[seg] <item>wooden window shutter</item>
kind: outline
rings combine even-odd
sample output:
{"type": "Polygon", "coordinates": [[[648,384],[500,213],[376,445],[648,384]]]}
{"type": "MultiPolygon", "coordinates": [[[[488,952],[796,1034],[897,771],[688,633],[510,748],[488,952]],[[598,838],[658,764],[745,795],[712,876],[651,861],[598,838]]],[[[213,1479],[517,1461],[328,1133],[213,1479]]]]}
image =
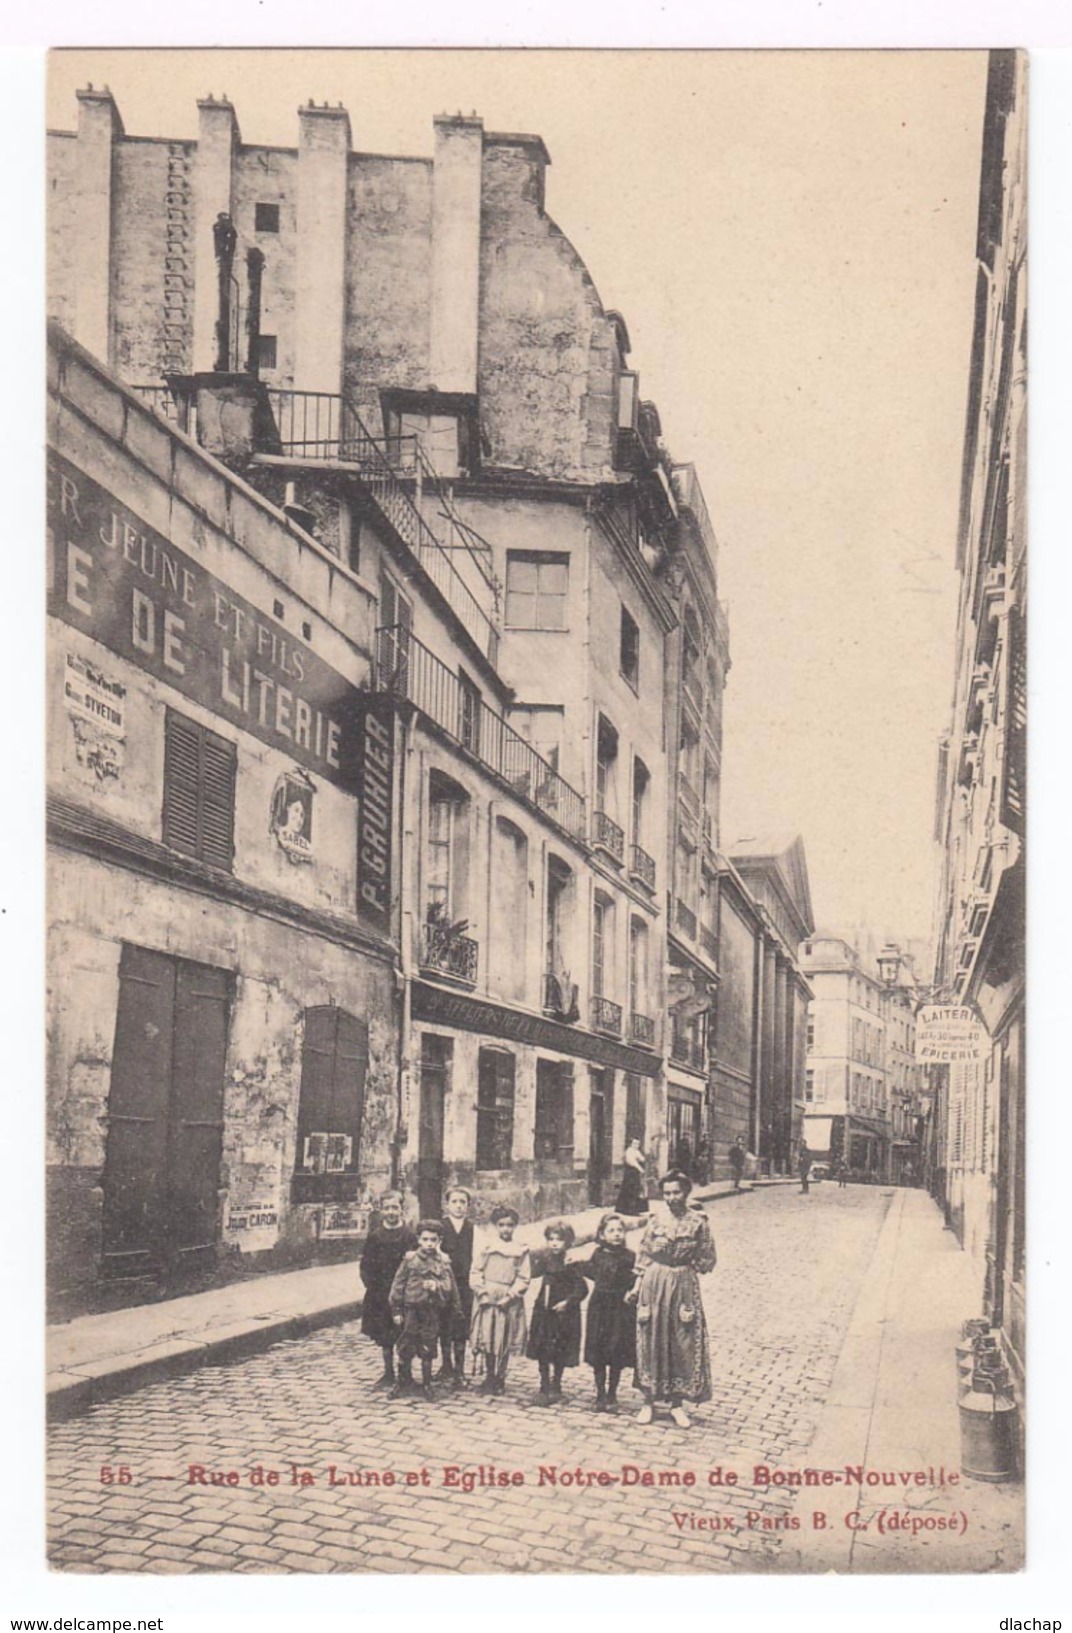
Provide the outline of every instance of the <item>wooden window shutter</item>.
{"type": "Polygon", "coordinates": [[[162,829],[164,844],[222,868],[232,868],[236,764],[236,745],[170,709],[166,715],[163,818],[162,829]]]}

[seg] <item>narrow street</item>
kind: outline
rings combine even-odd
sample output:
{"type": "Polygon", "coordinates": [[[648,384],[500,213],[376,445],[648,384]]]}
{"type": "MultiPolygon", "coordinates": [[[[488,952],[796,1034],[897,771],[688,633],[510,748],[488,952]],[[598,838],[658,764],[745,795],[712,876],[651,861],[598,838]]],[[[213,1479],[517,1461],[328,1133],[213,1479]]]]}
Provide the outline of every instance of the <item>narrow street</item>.
{"type": "Polygon", "coordinates": [[[437,1402],[388,1400],[373,1391],[380,1355],[350,1322],[232,1365],[208,1367],[103,1404],[49,1431],[50,1560],[60,1570],[99,1572],[727,1571],[775,1568],[797,1492],[755,1483],[755,1465],[802,1467],[822,1412],[840,1350],[891,1198],[885,1189],[823,1183],[803,1197],[795,1186],[774,1187],[709,1209],[720,1263],[705,1285],[715,1394],[686,1432],[661,1421],[646,1429],[633,1421],[639,1397],[627,1388],[619,1417],[595,1415],[590,1370],[568,1372],[565,1404],[549,1411],[534,1406],[535,1365],[516,1360],[504,1400],[443,1393],[437,1402]],[[189,1483],[189,1466],[196,1465],[225,1483],[189,1483]],[[737,1486],[710,1482],[717,1468],[739,1475],[737,1486]],[[124,1467],[128,1485],[101,1478],[124,1467]],[[348,1483],[373,1471],[379,1484],[348,1483]],[[259,1466],[265,1483],[250,1482],[259,1466]]]}

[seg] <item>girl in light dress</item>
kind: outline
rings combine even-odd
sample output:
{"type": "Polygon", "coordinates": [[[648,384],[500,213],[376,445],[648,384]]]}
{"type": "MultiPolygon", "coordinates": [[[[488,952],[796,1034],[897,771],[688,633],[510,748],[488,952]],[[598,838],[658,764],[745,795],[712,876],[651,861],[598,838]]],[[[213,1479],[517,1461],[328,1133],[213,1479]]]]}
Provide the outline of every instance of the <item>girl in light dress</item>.
{"type": "Polygon", "coordinates": [[[473,1355],[483,1357],[485,1377],[480,1387],[482,1393],[494,1396],[504,1394],[506,1373],[511,1355],[524,1353],[526,1341],[526,1322],[524,1297],[531,1281],[531,1263],[528,1249],[513,1240],[520,1216],[512,1207],[499,1206],[492,1211],[490,1219],[496,1237],[480,1247],[474,1259],[470,1280],[473,1296],[473,1309],[470,1344],[473,1355]]]}

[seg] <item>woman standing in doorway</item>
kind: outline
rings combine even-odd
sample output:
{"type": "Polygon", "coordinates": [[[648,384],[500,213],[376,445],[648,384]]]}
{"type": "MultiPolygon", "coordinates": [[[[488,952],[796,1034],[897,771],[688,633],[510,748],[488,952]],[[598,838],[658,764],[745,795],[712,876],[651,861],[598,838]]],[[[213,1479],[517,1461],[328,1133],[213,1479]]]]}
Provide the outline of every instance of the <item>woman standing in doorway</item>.
{"type": "Polygon", "coordinates": [[[685,1173],[672,1169],[659,1181],[664,1205],[649,1221],[636,1261],[637,1283],[628,1298],[637,1305],[637,1380],[645,1398],[637,1420],[644,1425],[653,1422],[655,1403],[668,1402],[672,1419],[679,1427],[688,1428],[690,1421],[682,1403],[686,1400],[698,1403],[711,1399],[709,1345],[698,1277],[713,1270],[717,1254],[704,1211],[687,1206],[693,1183],[685,1173]]]}
{"type": "Polygon", "coordinates": [[[644,1177],[647,1158],[642,1148],[639,1138],[635,1136],[629,1140],[623,1156],[623,1173],[615,1205],[615,1212],[633,1217],[648,1212],[648,1203],[644,1190],[644,1177]]]}

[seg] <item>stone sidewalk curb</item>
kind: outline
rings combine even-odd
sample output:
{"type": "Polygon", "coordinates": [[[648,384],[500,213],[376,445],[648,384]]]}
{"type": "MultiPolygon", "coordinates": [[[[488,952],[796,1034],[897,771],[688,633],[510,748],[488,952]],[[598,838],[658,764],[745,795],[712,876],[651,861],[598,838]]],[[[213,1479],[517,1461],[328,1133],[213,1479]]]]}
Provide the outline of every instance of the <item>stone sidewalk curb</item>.
{"type": "MultiPolygon", "coordinates": [[[[104,1354],[53,1367],[46,1375],[47,1419],[54,1422],[83,1413],[96,1403],[138,1390],[150,1383],[192,1371],[208,1364],[223,1364],[245,1358],[282,1341],[301,1338],[321,1328],[360,1318],[363,1299],[359,1296],[331,1299],[318,1308],[251,1316],[221,1325],[206,1323],[149,1340],[116,1354],[104,1354]]],[[[596,1225],[607,1208],[592,1208],[564,1217],[575,1231],[578,1247],[594,1241],[596,1225]]],[[[716,1185],[697,1187],[693,1197],[708,1203],[751,1194],[753,1186],[747,1182],[737,1191],[716,1185]]],[[[541,1240],[544,1219],[519,1227],[518,1239],[541,1240]]],[[[229,1290],[223,1287],[213,1294],[224,1309],[229,1290]]],[[[349,1262],[339,1269],[356,1280],[356,1265],[349,1262]]],[[[267,1297],[278,1277],[263,1278],[267,1297]]],[[[159,1313],[161,1304],[144,1307],[159,1313]]],[[[115,1312],[119,1319],[131,1312],[115,1312]]],[[[63,1332],[63,1326],[49,1332],[63,1332]]]]}

